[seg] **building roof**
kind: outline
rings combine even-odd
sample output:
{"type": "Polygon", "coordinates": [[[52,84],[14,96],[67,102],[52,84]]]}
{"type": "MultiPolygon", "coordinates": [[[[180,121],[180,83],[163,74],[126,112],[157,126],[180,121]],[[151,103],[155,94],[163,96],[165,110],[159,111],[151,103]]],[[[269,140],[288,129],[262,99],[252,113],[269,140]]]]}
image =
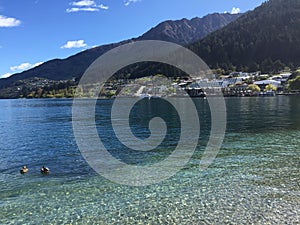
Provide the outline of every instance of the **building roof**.
{"type": "Polygon", "coordinates": [[[263,80],[254,82],[254,84],[259,85],[266,85],[271,84],[275,86],[280,86],[281,84],[281,82],[279,81],[273,80],[267,79],[269,80],[263,80]]]}

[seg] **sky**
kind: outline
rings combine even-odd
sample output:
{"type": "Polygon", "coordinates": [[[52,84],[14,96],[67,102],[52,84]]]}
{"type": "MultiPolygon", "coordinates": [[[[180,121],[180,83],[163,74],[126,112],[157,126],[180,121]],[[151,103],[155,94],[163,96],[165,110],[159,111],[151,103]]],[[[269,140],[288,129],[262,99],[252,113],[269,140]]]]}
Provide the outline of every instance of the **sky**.
{"type": "Polygon", "coordinates": [[[160,23],[166,20],[176,20],[184,18],[190,19],[196,17],[202,17],[210,13],[218,12],[241,13],[252,10],[266,0],[147,0],[0,0],[0,78],[8,77],[13,74],[32,68],[54,58],[65,58],[92,47],[117,42],[139,36],[160,23]]]}

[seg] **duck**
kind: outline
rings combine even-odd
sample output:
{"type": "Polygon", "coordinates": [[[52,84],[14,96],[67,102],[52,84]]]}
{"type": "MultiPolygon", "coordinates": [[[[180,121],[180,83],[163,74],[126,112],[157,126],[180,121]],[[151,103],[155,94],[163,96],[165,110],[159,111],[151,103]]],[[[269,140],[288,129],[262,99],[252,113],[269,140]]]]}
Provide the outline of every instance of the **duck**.
{"type": "Polygon", "coordinates": [[[25,166],[24,165],[20,171],[21,174],[24,174],[28,172],[28,168],[25,166]]]}
{"type": "Polygon", "coordinates": [[[46,175],[50,173],[50,169],[47,167],[43,166],[41,169],[41,173],[46,175]]]}

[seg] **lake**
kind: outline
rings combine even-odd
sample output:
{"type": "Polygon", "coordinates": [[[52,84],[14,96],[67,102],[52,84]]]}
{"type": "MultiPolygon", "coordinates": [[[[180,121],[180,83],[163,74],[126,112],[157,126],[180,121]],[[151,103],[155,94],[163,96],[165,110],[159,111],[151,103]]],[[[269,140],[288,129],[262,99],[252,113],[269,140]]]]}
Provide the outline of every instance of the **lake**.
{"type": "MultiPolygon", "coordinates": [[[[122,185],[106,179],[95,172],[84,159],[77,146],[72,127],[72,100],[64,99],[0,100],[0,212],[0,224],[300,224],[300,96],[278,96],[274,97],[225,98],[227,110],[227,127],[224,142],[215,160],[206,170],[199,172],[199,163],[210,133],[210,109],[206,99],[194,99],[195,104],[198,110],[201,126],[199,142],[193,156],[185,166],[172,177],[152,185],[140,187],[122,185]],[[52,170],[48,176],[41,175],[39,170],[44,164],[52,170]],[[28,166],[29,173],[22,175],[18,172],[24,164],[28,166]]],[[[132,151],[117,141],[110,123],[110,110],[113,100],[98,100],[96,108],[96,122],[98,133],[105,145],[112,155],[129,164],[146,165],[158,162],[171,154],[180,137],[180,120],[174,108],[159,99],[142,100],[135,106],[130,119],[132,132],[138,137],[144,139],[150,135],[147,123],[152,117],[160,116],[165,120],[168,127],[166,138],[154,151],[146,152],[132,151]]],[[[81,100],[85,103],[91,100],[81,100]]]]}

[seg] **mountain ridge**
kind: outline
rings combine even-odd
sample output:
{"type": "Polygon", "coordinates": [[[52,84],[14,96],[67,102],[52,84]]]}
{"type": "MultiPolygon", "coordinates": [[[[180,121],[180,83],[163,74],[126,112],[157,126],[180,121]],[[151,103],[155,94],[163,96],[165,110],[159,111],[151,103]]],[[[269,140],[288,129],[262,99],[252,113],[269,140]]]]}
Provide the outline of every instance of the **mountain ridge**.
{"type": "Polygon", "coordinates": [[[33,77],[40,77],[55,80],[66,80],[74,78],[74,77],[79,78],[90,64],[98,57],[111,49],[133,41],[154,39],[156,33],[157,38],[155,40],[171,41],[181,45],[190,44],[192,40],[199,38],[200,39],[219,28],[223,27],[239,17],[242,14],[223,14],[215,13],[213,14],[209,14],[201,18],[196,17],[190,20],[184,19],[173,21],[170,20],[162,22],[139,37],[130,39],[116,43],[103,45],[83,51],[63,59],[53,59],[46,62],[37,67],[13,75],[8,78],[0,79],[0,88],[6,87],[19,80],[27,79],[33,77]],[[191,33],[185,34],[186,29],[189,25],[191,29],[192,37],[189,37],[191,33]],[[173,32],[165,33],[166,30],[172,31],[173,28],[173,32]]]}
{"type": "Polygon", "coordinates": [[[236,14],[222,13],[224,14],[217,13],[213,13],[205,16],[201,18],[197,17],[193,18],[189,20],[189,19],[184,18],[180,20],[169,20],[162,22],[139,37],[144,40],[161,40],[173,42],[181,45],[185,45],[190,44],[198,40],[203,38],[207,35],[227,25],[231,22],[235,20],[243,14],[236,14]]]}
{"type": "Polygon", "coordinates": [[[212,68],[221,68],[228,71],[232,70],[255,71],[259,70],[265,73],[272,72],[276,73],[286,66],[294,69],[300,66],[300,0],[270,0],[265,2],[260,6],[237,19],[224,28],[210,34],[205,38],[190,45],[189,48],[197,54],[212,68]]]}

